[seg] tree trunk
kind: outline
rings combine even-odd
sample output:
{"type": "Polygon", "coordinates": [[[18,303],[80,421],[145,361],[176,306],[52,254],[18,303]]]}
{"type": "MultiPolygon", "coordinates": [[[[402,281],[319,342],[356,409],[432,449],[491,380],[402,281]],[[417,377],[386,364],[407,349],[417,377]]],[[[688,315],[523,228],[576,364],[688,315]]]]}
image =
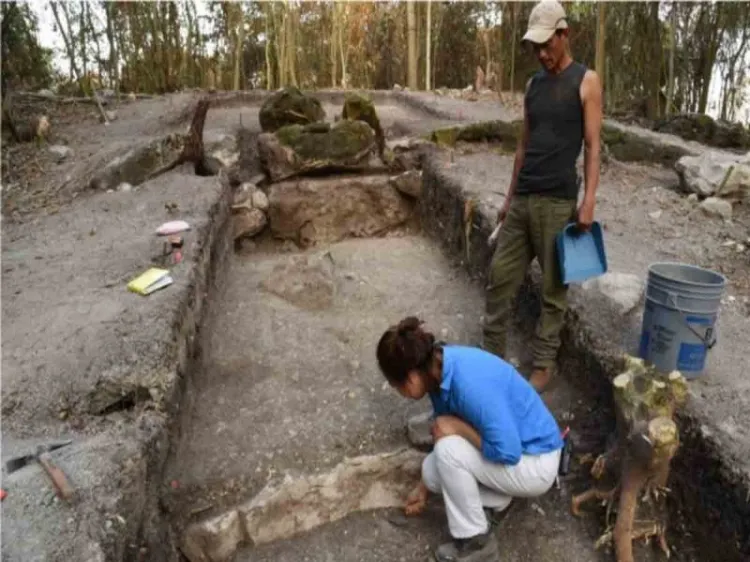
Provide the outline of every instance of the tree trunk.
{"type": "Polygon", "coordinates": [[[412,90],[418,90],[417,65],[417,45],[416,28],[415,3],[410,1],[406,3],[407,17],[407,33],[408,45],[407,58],[408,62],[407,69],[407,85],[412,90]]]}
{"type": "Polygon", "coordinates": [[[489,80],[491,72],[491,65],[492,61],[491,56],[491,30],[489,26],[484,30],[483,35],[485,51],[485,74],[486,80],[489,80]]]}
{"type": "Polygon", "coordinates": [[[108,70],[113,87],[119,98],[120,91],[119,78],[119,64],[116,41],[113,27],[113,23],[115,15],[116,5],[112,2],[105,2],[104,5],[106,16],[106,33],[109,46],[109,66],[108,70]]]}
{"type": "Polygon", "coordinates": [[[425,90],[429,91],[432,89],[431,78],[431,35],[432,19],[431,10],[432,4],[431,0],[427,0],[426,13],[426,31],[425,54],[425,90]]]}
{"type": "Polygon", "coordinates": [[[330,49],[331,63],[331,84],[332,88],[337,88],[338,68],[338,62],[339,58],[338,49],[338,28],[340,24],[339,19],[339,12],[335,3],[330,4],[331,24],[330,49]]]}
{"type": "Polygon", "coordinates": [[[348,72],[347,68],[348,58],[348,44],[344,39],[344,31],[348,29],[348,7],[345,5],[339,5],[338,8],[339,12],[338,27],[338,45],[341,62],[341,87],[345,90],[348,86],[348,72]],[[345,49],[345,42],[347,46],[345,49]]]}
{"type": "Polygon", "coordinates": [[[193,163],[196,168],[196,173],[201,173],[200,167],[203,166],[204,156],[203,131],[207,112],[210,106],[210,100],[207,98],[203,98],[198,103],[195,110],[189,131],[185,137],[184,147],[180,155],[170,163],[156,170],[149,175],[150,179],[167,172],[184,163],[193,163]]]}
{"type": "Polygon", "coordinates": [[[604,90],[608,89],[605,80],[606,76],[605,69],[605,55],[606,33],[606,12],[605,3],[600,1],[598,4],[597,25],[595,63],[595,71],[599,76],[604,90]]]}
{"type": "Polygon", "coordinates": [[[79,79],[79,73],[76,63],[76,59],[72,33],[71,32],[70,23],[67,11],[67,5],[64,3],[50,2],[50,6],[56,23],[57,28],[62,37],[69,63],[69,77],[71,81],[79,79]],[[63,26],[58,10],[58,6],[62,10],[67,26],[63,26]]]}
{"type": "MultiPolygon", "coordinates": [[[[88,85],[90,85],[90,79],[87,66],[88,60],[86,48],[87,39],[86,32],[85,18],[86,4],[82,0],[80,3],[79,26],[79,33],[80,49],[82,61],[83,81],[88,85]]],[[[85,95],[89,92],[84,91],[85,95]]]]}
{"type": "Polygon", "coordinates": [[[720,1],[714,5],[715,12],[710,25],[711,36],[706,49],[703,54],[704,58],[702,66],[700,79],[701,83],[700,95],[698,105],[698,113],[706,113],[707,105],[713,67],[716,61],[716,57],[724,32],[724,19],[723,14],[724,7],[720,1]]]}
{"type": "Polygon", "coordinates": [[[234,35],[235,33],[234,58],[234,71],[233,90],[240,90],[242,70],[242,51],[244,39],[244,13],[242,8],[242,4],[239,2],[233,5],[234,35]]]}
{"type": "Polygon", "coordinates": [[[672,113],[674,100],[675,82],[675,75],[674,70],[676,43],[676,26],[677,22],[676,13],[676,6],[673,5],[670,16],[670,50],[668,68],[667,96],[665,112],[666,116],[670,116],[672,113]]]}
{"type": "Polygon", "coordinates": [[[518,13],[517,9],[517,5],[514,1],[511,5],[512,17],[511,49],[510,81],[510,91],[515,93],[515,66],[517,46],[516,44],[517,26],[518,13]]]}
{"type": "MultiPolygon", "coordinates": [[[[432,61],[437,61],[437,56],[438,56],[441,37],[441,29],[445,10],[443,5],[438,5],[437,8],[438,12],[436,26],[436,33],[434,41],[433,51],[431,57],[432,61]]],[[[437,65],[435,64],[432,69],[431,82],[432,87],[435,88],[437,73],[437,65]]]]}
{"type": "Polygon", "coordinates": [[[268,91],[273,90],[274,86],[273,75],[273,67],[271,59],[271,52],[272,38],[271,31],[273,14],[272,13],[272,4],[268,3],[265,6],[265,54],[266,76],[266,87],[268,91]]]}
{"type": "Polygon", "coordinates": [[[297,56],[296,42],[297,28],[295,24],[298,11],[295,7],[294,9],[287,1],[286,6],[287,15],[286,20],[286,29],[285,33],[287,42],[287,61],[289,77],[290,81],[293,86],[298,87],[299,85],[297,77],[297,66],[296,62],[297,56]]]}

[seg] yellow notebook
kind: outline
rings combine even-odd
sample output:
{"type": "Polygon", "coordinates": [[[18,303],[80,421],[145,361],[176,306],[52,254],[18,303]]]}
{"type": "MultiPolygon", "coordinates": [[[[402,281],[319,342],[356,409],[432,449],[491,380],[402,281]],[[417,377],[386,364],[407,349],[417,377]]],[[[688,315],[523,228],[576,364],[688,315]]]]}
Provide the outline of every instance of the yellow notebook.
{"type": "Polygon", "coordinates": [[[169,270],[158,268],[151,268],[146,271],[128,283],[127,288],[131,291],[144,296],[148,295],[173,283],[173,279],[170,274],[169,270]]]}

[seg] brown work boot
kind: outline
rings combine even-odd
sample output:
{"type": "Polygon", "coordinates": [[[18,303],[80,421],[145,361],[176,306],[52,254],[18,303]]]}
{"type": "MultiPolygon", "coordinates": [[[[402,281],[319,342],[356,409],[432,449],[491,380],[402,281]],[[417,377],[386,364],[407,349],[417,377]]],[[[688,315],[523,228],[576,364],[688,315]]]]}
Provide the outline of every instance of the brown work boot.
{"type": "Polygon", "coordinates": [[[548,367],[544,368],[536,367],[533,370],[529,380],[530,384],[536,389],[539,394],[542,394],[547,388],[554,374],[554,367],[548,367]]]}

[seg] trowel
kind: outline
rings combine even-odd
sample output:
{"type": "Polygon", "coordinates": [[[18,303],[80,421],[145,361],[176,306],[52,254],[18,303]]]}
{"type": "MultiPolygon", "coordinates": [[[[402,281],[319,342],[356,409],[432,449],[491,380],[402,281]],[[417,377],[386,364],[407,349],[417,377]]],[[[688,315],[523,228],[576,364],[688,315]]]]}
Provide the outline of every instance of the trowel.
{"type": "Polygon", "coordinates": [[[52,482],[58,498],[68,500],[73,494],[73,489],[63,471],[52,462],[50,452],[71,444],[71,440],[44,445],[39,445],[36,449],[35,453],[13,458],[6,462],[6,469],[9,474],[22,468],[35,461],[38,461],[45,471],[52,482]]]}

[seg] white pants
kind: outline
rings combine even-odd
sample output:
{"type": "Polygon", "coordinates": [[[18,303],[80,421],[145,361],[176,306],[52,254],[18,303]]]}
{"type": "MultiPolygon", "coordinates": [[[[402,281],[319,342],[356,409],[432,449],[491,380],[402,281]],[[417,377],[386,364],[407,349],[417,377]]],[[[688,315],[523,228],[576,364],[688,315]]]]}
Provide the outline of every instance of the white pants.
{"type": "Polygon", "coordinates": [[[445,503],[450,533],[455,538],[467,538],[486,532],[489,525],[482,507],[500,510],[507,508],[513,497],[534,497],[542,495],[552,487],[558,473],[561,451],[559,450],[539,455],[523,455],[519,463],[515,465],[506,465],[492,462],[484,458],[479,450],[462,437],[453,435],[439,440],[430,454],[423,460],[422,479],[426,487],[434,493],[442,493],[445,503]]]}

